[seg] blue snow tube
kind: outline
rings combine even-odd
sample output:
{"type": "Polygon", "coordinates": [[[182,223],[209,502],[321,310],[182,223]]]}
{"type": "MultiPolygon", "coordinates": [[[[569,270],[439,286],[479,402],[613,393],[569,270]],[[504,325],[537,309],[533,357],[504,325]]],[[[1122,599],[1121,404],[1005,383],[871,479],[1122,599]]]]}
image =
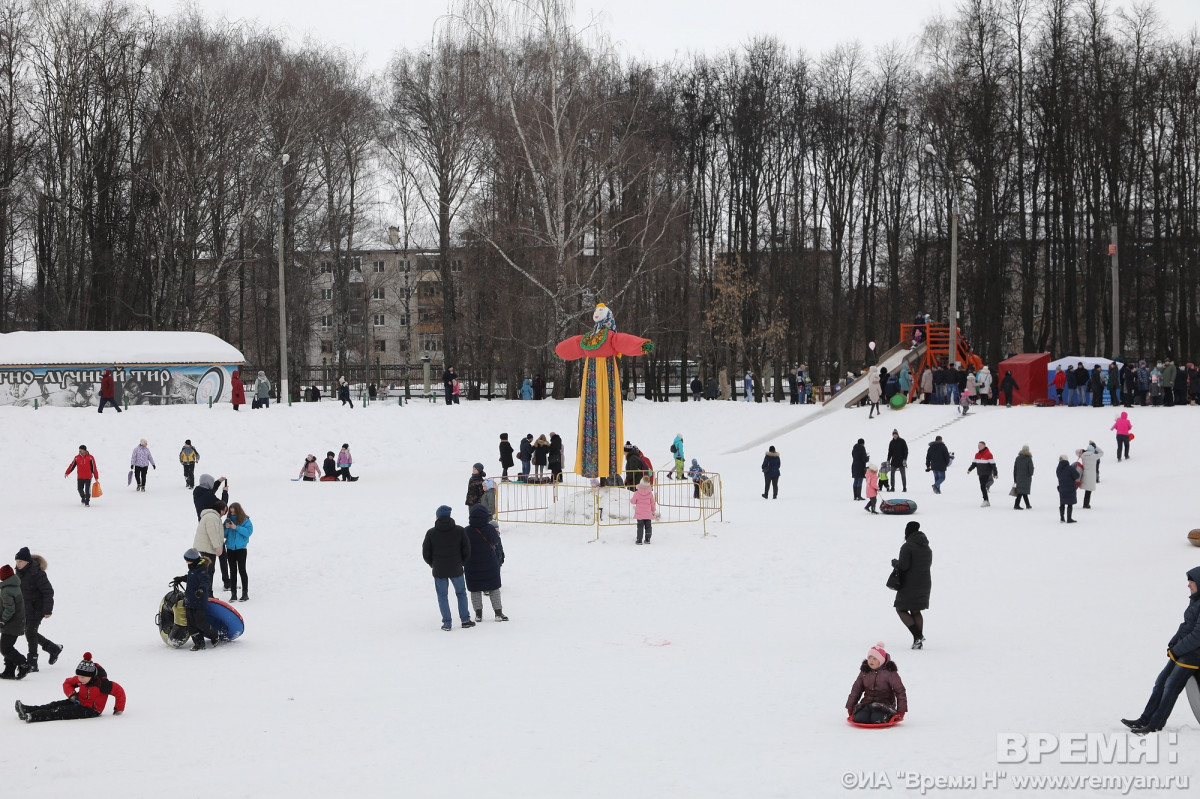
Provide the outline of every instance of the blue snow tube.
{"type": "Polygon", "coordinates": [[[207,616],[209,622],[218,633],[219,640],[233,640],[239,637],[244,631],[244,621],[239,612],[226,602],[215,597],[210,597],[207,616]]]}

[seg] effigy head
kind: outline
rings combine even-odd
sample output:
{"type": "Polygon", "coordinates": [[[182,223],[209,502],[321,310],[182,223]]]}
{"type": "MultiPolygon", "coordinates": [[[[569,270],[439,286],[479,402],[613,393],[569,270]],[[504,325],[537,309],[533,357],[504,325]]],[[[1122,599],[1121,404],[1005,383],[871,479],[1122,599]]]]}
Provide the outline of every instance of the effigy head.
{"type": "Polygon", "coordinates": [[[616,324],[611,311],[605,304],[601,303],[597,305],[592,317],[595,324],[594,331],[598,332],[605,329],[616,331],[616,324]]]}

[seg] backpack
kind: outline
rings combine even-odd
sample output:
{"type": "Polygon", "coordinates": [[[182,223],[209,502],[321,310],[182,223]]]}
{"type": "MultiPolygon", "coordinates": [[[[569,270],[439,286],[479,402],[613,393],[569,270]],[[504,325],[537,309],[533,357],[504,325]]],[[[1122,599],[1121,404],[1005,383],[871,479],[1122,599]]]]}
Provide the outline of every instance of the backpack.
{"type": "Polygon", "coordinates": [[[677,453],[677,448],[676,446],[673,442],[670,447],[670,451],[673,455],[677,453]]]}

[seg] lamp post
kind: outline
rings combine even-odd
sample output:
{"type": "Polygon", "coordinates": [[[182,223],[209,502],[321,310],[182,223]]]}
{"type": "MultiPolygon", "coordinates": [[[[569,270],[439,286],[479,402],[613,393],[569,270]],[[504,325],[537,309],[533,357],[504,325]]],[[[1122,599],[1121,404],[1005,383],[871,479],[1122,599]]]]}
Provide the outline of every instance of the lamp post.
{"type": "Polygon", "coordinates": [[[280,387],[279,400],[281,404],[290,400],[288,373],[287,329],[286,324],[286,302],[284,256],[284,215],[283,192],[284,169],[291,158],[285,153],[281,155],[277,194],[278,228],[277,235],[278,257],[279,328],[280,374],[280,387]]]}
{"type": "Polygon", "coordinates": [[[951,217],[950,293],[949,302],[949,366],[957,362],[957,250],[959,201],[954,173],[949,170],[936,149],[932,144],[927,143],[924,150],[933,156],[937,161],[949,178],[952,194],[951,217]]]}

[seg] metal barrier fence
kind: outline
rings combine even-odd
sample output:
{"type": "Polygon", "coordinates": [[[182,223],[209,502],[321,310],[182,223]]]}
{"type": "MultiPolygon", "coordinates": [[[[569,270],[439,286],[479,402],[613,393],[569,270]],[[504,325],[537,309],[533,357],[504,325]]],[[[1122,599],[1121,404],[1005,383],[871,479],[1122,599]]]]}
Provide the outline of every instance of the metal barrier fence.
{"type": "MultiPolygon", "coordinates": [[[[563,472],[560,483],[542,482],[509,481],[497,483],[495,518],[503,523],[531,523],[595,528],[595,540],[599,540],[601,529],[635,525],[634,510],[630,502],[631,486],[600,486],[598,480],[581,477],[575,473],[563,472]]],[[[652,491],[656,499],[658,516],[653,524],[701,523],[704,536],[708,536],[707,521],[714,516],[723,517],[723,493],[720,473],[705,472],[701,481],[678,480],[673,470],[654,472],[652,491]]]]}

